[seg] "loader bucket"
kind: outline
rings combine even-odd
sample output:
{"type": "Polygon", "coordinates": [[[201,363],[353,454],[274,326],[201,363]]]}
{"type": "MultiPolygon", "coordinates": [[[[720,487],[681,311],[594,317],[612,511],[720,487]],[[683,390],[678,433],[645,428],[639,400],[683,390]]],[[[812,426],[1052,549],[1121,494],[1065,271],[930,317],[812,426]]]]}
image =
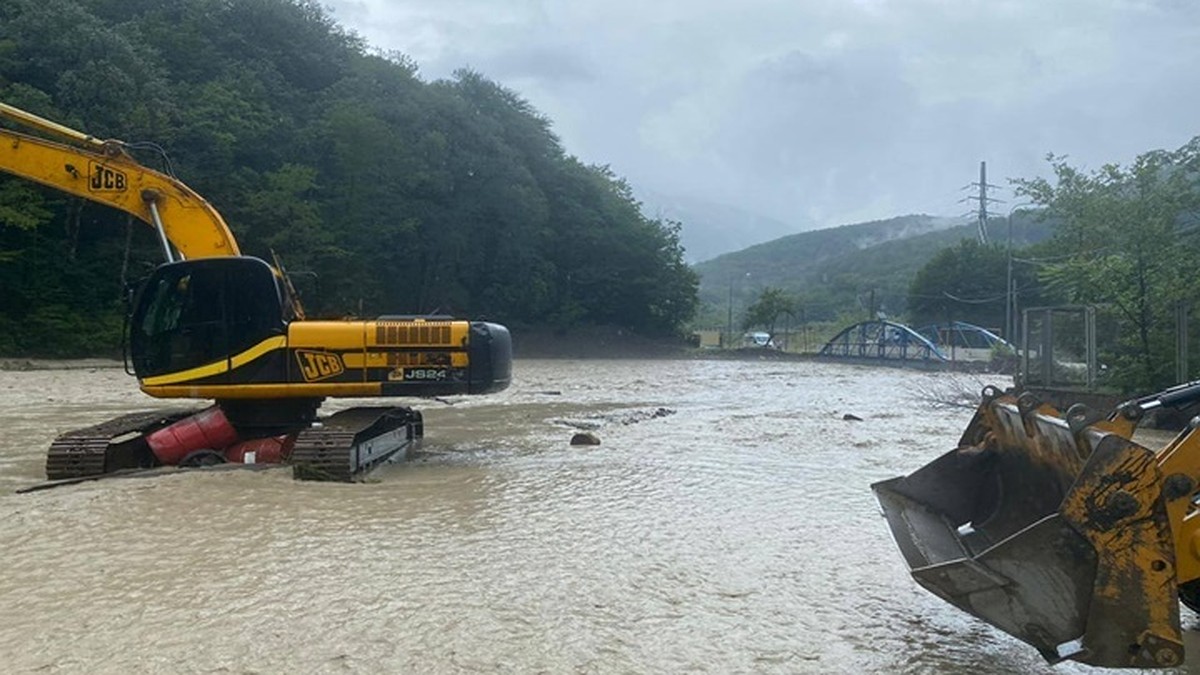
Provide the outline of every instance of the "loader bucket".
{"type": "Polygon", "coordinates": [[[1163,483],[1154,452],[1108,430],[1079,405],[1064,416],[1027,394],[1017,398],[990,387],[958,447],[910,475],[872,485],[894,537],[917,582],[946,601],[1038,649],[1050,663],[1071,659],[1103,667],[1167,667],[1181,664],[1183,656],[1176,583],[1174,545],[1161,491],[1163,483]]]}

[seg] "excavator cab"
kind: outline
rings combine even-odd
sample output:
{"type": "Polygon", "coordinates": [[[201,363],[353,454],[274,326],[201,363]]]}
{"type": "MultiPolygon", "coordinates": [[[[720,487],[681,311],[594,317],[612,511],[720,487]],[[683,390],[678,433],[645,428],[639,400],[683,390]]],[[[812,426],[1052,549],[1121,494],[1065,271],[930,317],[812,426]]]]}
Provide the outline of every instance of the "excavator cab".
{"type": "Polygon", "coordinates": [[[268,338],[286,334],[285,294],[274,270],[263,260],[247,256],[189,259],[159,266],[144,284],[135,299],[130,321],[130,356],[135,374],[141,378],[186,371],[241,353],[268,338]]]}

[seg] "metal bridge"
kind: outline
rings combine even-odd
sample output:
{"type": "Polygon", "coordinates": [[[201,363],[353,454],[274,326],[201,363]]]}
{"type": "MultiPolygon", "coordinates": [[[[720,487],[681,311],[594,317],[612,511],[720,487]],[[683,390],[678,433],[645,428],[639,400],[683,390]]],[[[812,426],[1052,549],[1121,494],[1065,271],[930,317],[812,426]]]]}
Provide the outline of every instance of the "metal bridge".
{"type": "Polygon", "coordinates": [[[885,320],[875,320],[857,323],[843,330],[825,344],[820,352],[821,356],[855,359],[882,359],[911,361],[942,362],[949,361],[933,342],[905,325],[885,320]]]}
{"type": "Polygon", "coordinates": [[[916,332],[926,337],[944,351],[946,347],[982,350],[989,350],[999,347],[1006,348],[1016,354],[1015,347],[1006,340],[988,329],[972,324],[960,321],[954,321],[946,324],[932,324],[915,330],[916,332]]]}

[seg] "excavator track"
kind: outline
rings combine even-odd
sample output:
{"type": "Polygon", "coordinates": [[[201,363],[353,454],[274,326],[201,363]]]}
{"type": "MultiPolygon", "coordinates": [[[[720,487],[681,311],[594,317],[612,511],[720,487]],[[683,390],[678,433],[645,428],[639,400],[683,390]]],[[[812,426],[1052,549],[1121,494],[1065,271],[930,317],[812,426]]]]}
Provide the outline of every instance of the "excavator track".
{"type": "Polygon", "coordinates": [[[65,433],[54,440],[48,452],[46,466],[46,475],[49,480],[57,480],[101,475],[119,468],[132,468],[129,464],[138,461],[138,443],[145,444],[140,435],[145,432],[159,428],[195,412],[191,409],[168,408],[132,413],[111,419],[99,424],[65,433]],[[121,466],[112,466],[115,459],[111,450],[122,449],[121,466]],[[130,434],[139,434],[135,438],[121,439],[130,434]]]}
{"type": "Polygon", "coordinates": [[[419,412],[407,407],[364,407],[341,411],[302,431],[298,435],[288,460],[292,467],[295,479],[334,482],[354,482],[363,480],[377,466],[397,456],[406,456],[423,434],[422,418],[419,412]]]}

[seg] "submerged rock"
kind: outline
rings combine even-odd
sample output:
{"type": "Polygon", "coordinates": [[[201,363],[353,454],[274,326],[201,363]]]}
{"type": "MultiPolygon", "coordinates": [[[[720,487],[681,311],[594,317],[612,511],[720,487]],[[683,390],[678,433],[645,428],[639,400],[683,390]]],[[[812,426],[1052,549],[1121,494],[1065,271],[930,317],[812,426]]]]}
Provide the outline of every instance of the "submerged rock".
{"type": "Polygon", "coordinates": [[[580,433],[577,433],[572,436],[570,443],[573,446],[593,446],[600,445],[601,441],[595,434],[588,432],[584,432],[580,433]]]}

